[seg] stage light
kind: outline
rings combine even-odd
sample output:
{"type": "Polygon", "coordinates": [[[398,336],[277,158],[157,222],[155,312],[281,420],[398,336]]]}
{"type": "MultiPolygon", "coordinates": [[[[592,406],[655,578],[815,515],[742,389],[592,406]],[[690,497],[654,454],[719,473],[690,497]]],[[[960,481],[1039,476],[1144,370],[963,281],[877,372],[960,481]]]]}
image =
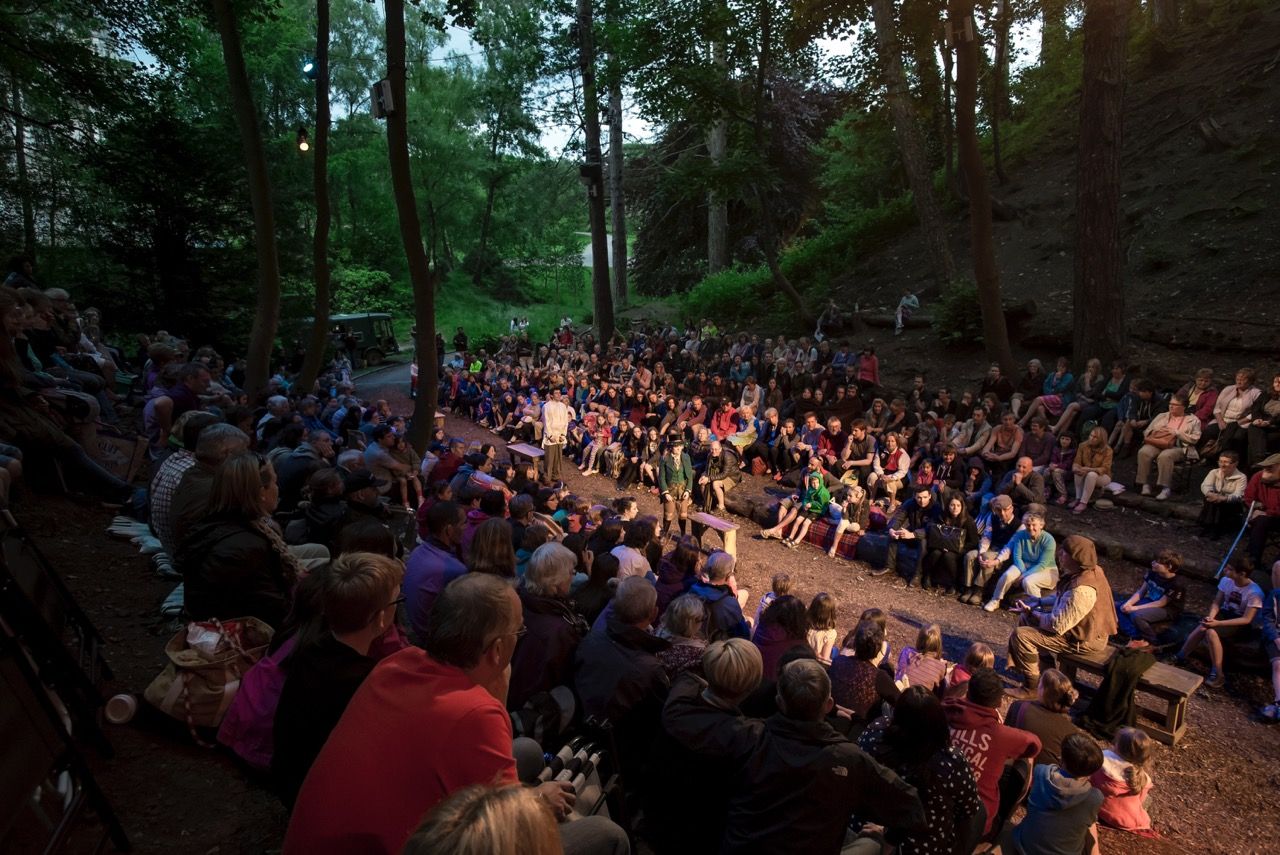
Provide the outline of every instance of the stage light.
{"type": "Polygon", "coordinates": [[[307,129],[305,125],[300,125],[298,129],[297,138],[297,143],[298,149],[302,152],[307,152],[310,147],[307,129]]]}
{"type": "Polygon", "coordinates": [[[304,59],[301,69],[304,76],[309,80],[315,80],[317,73],[317,69],[314,60],[309,57],[304,59]]]}

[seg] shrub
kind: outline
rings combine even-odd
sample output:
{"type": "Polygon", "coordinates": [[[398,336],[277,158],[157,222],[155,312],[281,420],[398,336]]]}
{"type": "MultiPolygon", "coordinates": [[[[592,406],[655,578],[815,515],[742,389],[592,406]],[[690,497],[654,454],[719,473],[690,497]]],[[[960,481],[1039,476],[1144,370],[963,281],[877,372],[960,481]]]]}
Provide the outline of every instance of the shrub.
{"type": "Polygon", "coordinates": [[[684,299],[683,312],[686,317],[697,318],[709,317],[719,319],[740,317],[744,315],[757,314],[768,286],[772,277],[766,267],[747,268],[734,268],[706,277],[696,284],[684,299]]]}
{"type": "Polygon", "coordinates": [[[934,311],[933,329],[944,342],[953,343],[974,343],[982,341],[982,318],[976,284],[968,281],[953,284],[945,290],[934,311]]]}

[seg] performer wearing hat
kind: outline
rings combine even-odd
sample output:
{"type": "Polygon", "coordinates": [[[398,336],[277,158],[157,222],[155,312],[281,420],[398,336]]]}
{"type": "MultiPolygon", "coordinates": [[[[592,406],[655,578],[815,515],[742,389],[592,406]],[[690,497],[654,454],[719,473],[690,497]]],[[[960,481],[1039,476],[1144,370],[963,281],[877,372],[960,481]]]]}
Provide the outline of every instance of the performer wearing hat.
{"type": "Polygon", "coordinates": [[[684,441],[677,437],[669,441],[659,466],[658,485],[663,506],[663,531],[661,537],[673,533],[674,524],[678,517],[681,534],[686,533],[694,474],[692,462],[689,456],[684,450],[684,441]]]}

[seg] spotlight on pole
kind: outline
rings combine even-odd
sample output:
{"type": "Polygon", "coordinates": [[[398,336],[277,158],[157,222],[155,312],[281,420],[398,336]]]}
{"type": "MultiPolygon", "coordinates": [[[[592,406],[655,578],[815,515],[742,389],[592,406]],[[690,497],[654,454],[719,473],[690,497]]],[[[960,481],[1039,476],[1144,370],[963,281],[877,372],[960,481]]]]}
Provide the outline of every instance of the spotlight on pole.
{"type": "Polygon", "coordinates": [[[304,125],[300,125],[297,134],[297,147],[302,152],[306,152],[310,149],[307,127],[304,125]]]}
{"type": "Polygon", "coordinates": [[[305,57],[301,69],[303,75],[309,80],[315,80],[317,73],[315,61],[309,57],[305,57]]]}

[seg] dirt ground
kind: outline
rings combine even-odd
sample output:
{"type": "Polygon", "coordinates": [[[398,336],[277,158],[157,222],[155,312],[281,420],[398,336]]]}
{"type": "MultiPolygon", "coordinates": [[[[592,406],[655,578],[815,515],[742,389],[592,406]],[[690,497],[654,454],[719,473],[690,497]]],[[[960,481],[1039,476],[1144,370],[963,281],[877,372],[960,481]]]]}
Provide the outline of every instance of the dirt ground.
{"type": "MultiPolygon", "coordinates": [[[[1268,686],[1259,674],[1230,673],[1225,691],[1200,693],[1191,701],[1189,734],[1176,749],[1158,746],[1153,771],[1155,786],[1149,808],[1162,839],[1150,840],[1104,830],[1103,850],[1120,853],[1206,852],[1253,853],[1273,851],[1280,827],[1273,803],[1280,776],[1280,731],[1251,720],[1254,707],[1266,699],[1268,686]],[[1237,820],[1248,817],[1247,831],[1237,820]]],[[[262,783],[223,752],[197,747],[182,730],[143,712],[129,726],[107,727],[118,756],[109,761],[90,755],[92,767],[139,853],[257,853],[278,851],[287,822],[285,811],[262,783]]],[[[158,579],[130,544],[105,536],[110,517],[54,497],[37,497],[18,508],[21,520],[46,551],[111,644],[108,654],[117,678],[108,691],[140,693],[163,665],[162,648],[175,626],[157,618],[157,607],[174,585],[158,579]]],[[[751,588],[750,613],[775,571],[788,569],[804,599],[825,590],[839,598],[842,628],[852,627],[862,609],[876,605],[890,614],[889,633],[895,649],[912,642],[921,623],[939,622],[952,652],[980,639],[1001,652],[1015,619],[1006,613],[993,614],[867,575],[865,565],[830,559],[808,546],[796,551],[754,538],[759,526],[740,518],[738,582],[751,588]]],[[[1149,544],[1152,551],[1168,543],[1187,547],[1186,531],[1137,523],[1138,515],[1118,510],[1099,517],[1095,524],[1149,544]]],[[[401,412],[410,408],[397,369],[361,391],[372,397],[388,397],[401,412]]],[[[566,480],[575,491],[601,501],[617,495],[612,485],[599,477],[583,478],[571,467],[566,480]]],[[[1132,590],[1141,568],[1109,561],[1104,566],[1117,591],[1132,590]]],[[[494,441],[491,433],[451,417],[448,429],[468,439],[494,441]]],[[[1208,584],[1191,586],[1189,609],[1202,610],[1212,594],[1208,584]]],[[[636,492],[644,514],[659,511],[654,496],[636,492]]],[[[765,482],[754,479],[737,490],[762,489],[765,482]]]]}

